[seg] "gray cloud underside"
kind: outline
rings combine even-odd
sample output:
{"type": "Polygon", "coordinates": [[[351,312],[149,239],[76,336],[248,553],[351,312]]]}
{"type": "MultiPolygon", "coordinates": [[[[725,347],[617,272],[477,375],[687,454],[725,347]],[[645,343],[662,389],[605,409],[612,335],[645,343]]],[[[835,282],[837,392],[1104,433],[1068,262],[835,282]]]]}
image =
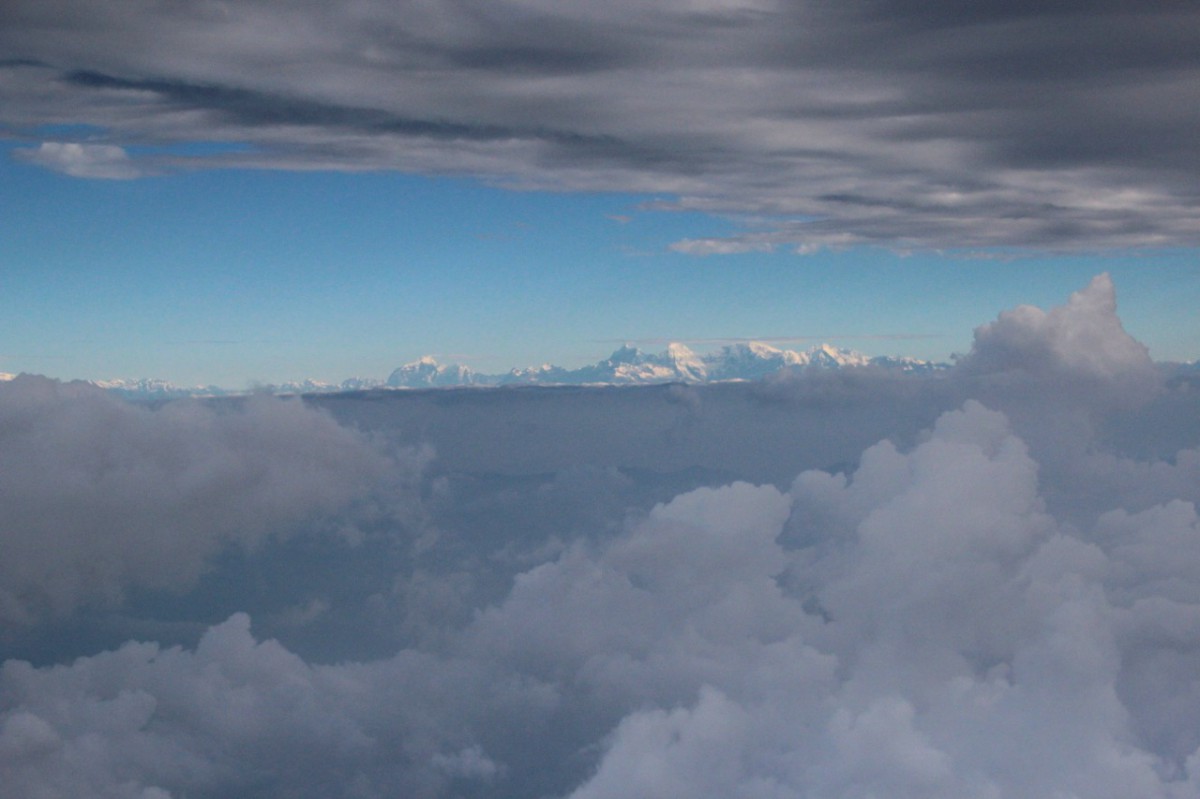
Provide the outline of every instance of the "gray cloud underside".
{"type": "Polygon", "coordinates": [[[700,253],[871,242],[898,247],[1032,246],[1046,248],[1187,245],[1200,241],[1195,205],[1200,174],[1195,131],[1200,127],[1200,12],[1190,3],[973,3],[856,2],[836,4],[681,0],[653,4],[618,2],[581,10],[547,2],[470,3],[433,0],[402,6],[368,1],[337,4],[8,3],[0,13],[0,80],[6,99],[0,118],[14,137],[37,144],[39,124],[87,123],[101,128],[92,143],[124,146],[202,140],[242,143],[246,151],[189,159],[160,154],[136,159],[144,172],[213,166],[398,170],[469,174],[516,187],[646,192],[671,197],[658,207],[705,209],[743,219],[744,234],[727,239],[680,242],[679,249],[700,253]]]}
{"type": "Polygon", "coordinates": [[[1200,794],[1200,517],[1200,378],[1183,370],[1167,381],[1117,318],[1113,284],[1102,274],[1055,309],[1018,306],[977,329],[970,354],[936,377],[852,369],[735,384],[350,393],[289,402],[271,398],[128,405],[92,386],[24,376],[0,385],[0,545],[0,620],[0,796],[135,799],[465,797],[844,799],[1196,799],[1200,794]]]}

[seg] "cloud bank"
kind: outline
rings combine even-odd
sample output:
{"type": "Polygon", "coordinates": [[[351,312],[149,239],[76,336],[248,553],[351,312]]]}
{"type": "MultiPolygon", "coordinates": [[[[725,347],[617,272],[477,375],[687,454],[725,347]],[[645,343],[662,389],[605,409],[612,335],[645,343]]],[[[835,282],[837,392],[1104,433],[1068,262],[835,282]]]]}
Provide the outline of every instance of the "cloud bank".
{"type": "Polygon", "coordinates": [[[0,503],[0,534],[6,555],[0,563],[0,621],[32,623],[40,614],[64,615],[89,602],[117,602],[128,587],[184,588],[196,581],[210,556],[231,543],[254,549],[270,535],[286,535],[311,516],[337,510],[368,491],[385,466],[384,458],[351,432],[310,407],[262,396],[228,408],[183,401],[154,410],[125,403],[86,383],[65,384],[36,376],[22,375],[0,385],[0,503]]]}
{"type": "Polygon", "coordinates": [[[724,213],[749,223],[739,235],[678,242],[680,252],[713,253],[868,244],[910,248],[1000,248],[1086,249],[1196,245],[1200,232],[1194,212],[1200,27],[1194,7],[1176,2],[1014,4],[997,0],[975,4],[887,2],[616,2],[585,9],[536,0],[474,4],[435,0],[399,7],[376,0],[333,4],[110,4],[102,0],[57,4],[17,0],[0,10],[0,78],[7,98],[0,121],[30,160],[80,176],[121,177],[136,172],[235,166],[294,169],[384,169],[473,176],[511,187],[634,192],[667,197],[653,207],[724,213]],[[177,145],[196,141],[237,146],[195,156],[177,145]],[[84,137],[52,133],[63,125],[90,125],[84,137]],[[151,145],[127,164],[116,148],[151,145]]]}
{"type": "MultiPolygon", "coordinates": [[[[12,655],[0,669],[0,784],[14,796],[241,797],[779,797],[1188,798],[1200,796],[1200,517],[1200,392],[1186,379],[1129,389],[1147,370],[1143,349],[1120,328],[1110,282],[1102,275],[1057,309],[1017,308],[978,328],[974,350],[947,374],[901,375],[870,370],[803,375],[754,384],[344,394],[311,401],[125,406],[99,392],[19,377],[0,430],[19,443],[17,412],[44,414],[37,440],[64,465],[127,451],[95,444],[100,430],[133,444],[126,463],[160,464],[165,436],[201,463],[199,438],[230,468],[267,449],[290,507],[325,518],[305,536],[286,533],[295,520],[261,497],[270,481],[249,485],[206,524],[186,522],[208,550],[183,560],[211,569],[181,600],[204,623],[195,638],[167,644],[151,636],[86,651],[68,644],[31,662],[12,655]],[[419,491],[404,489],[400,461],[383,461],[349,426],[371,431],[400,454],[414,440],[431,442],[437,454],[415,473],[419,491]],[[363,481],[374,481],[374,511],[341,507],[363,481]],[[339,629],[380,642],[369,657],[339,629]]],[[[160,503],[162,517],[187,520],[187,470],[119,469],[123,479],[155,490],[113,494],[135,531],[160,503]]],[[[26,447],[0,474],[41,478],[43,508],[77,492],[78,479],[50,473],[26,447]]],[[[179,615],[178,605],[131,594],[114,613],[160,620],[179,615]]],[[[37,556],[74,570],[95,526],[37,556]]],[[[142,539],[114,541],[135,583],[156,564],[137,558],[142,539]]],[[[157,533],[169,543],[186,529],[179,521],[157,533]]],[[[52,524],[33,519],[33,533],[53,535],[52,524]]]]}

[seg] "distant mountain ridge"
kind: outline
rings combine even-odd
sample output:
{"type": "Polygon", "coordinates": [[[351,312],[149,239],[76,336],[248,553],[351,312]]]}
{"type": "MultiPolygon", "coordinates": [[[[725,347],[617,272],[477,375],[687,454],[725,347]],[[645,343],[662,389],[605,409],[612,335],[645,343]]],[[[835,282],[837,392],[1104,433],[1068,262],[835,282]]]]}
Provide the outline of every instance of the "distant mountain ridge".
{"type": "MultiPolygon", "coordinates": [[[[235,390],[214,386],[181,386],[162,379],[119,379],[91,381],[94,385],[130,399],[164,399],[229,396],[261,391],[278,394],[318,394],[384,388],[403,389],[472,386],[539,385],[639,385],[677,382],[692,383],[758,380],[788,371],[827,370],[871,367],[909,373],[930,373],[950,368],[950,364],[902,357],[872,356],[822,343],[806,351],[783,350],[760,341],[728,344],[712,352],[700,355],[682,343],[672,342],[660,353],[647,352],[627,343],[599,362],[574,369],[548,364],[513,369],[501,374],[479,373],[462,364],[441,364],[428,355],[394,369],[386,379],[354,377],[336,383],[310,379],[258,386],[250,390],[235,390]]],[[[0,382],[17,376],[0,372],[0,382]]]]}
{"type": "Polygon", "coordinates": [[[580,385],[594,384],[629,385],[673,382],[696,383],[737,380],[756,380],[783,371],[811,368],[836,369],[851,367],[877,367],[909,372],[930,372],[948,368],[948,364],[935,363],[911,358],[870,357],[854,351],[823,344],[803,352],[780,349],[759,341],[727,345],[711,353],[699,355],[682,343],[670,343],[662,353],[648,353],[626,343],[606,359],[577,369],[569,369],[548,364],[511,370],[503,374],[482,374],[458,364],[441,365],[429,355],[398,368],[390,374],[385,384],[392,388],[421,388],[445,386],[537,384],[580,385]]]}

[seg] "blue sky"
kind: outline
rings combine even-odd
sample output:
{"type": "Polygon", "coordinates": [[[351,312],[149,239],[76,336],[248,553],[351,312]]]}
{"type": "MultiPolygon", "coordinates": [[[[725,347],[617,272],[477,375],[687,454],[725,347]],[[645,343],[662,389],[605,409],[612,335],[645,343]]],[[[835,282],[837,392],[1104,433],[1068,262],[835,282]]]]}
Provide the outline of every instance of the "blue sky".
{"type": "Polygon", "coordinates": [[[1194,250],[978,259],[925,252],[907,255],[868,245],[798,256],[790,249],[697,257],[668,249],[680,239],[720,234],[733,226],[723,218],[699,213],[645,210],[654,197],[611,193],[558,193],[497,189],[473,180],[376,173],[221,170],[119,181],[73,178],[8,158],[3,164],[0,268],[5,278],[0,310],[5,322],[0,371],[30,371],[63,378],[153,377],[234,387],[303,378],[377,377],[426,353],[489,372],[548,361],[571,367],[603,358],[624,339],[657,350],[668,340],[693,341],[698,351],[715,346],[704,339],[798,337],[778,345],[803,349],[825,340],[872,354],[906,354],[942,360],[969,347],[972,328],[1019,302],[1054,306],[1101,270],[1114,274],[1126,327],[1161,359],[1200,358],[1200,272],[1194,250]]]}
{"type": "Polygon", "coordinates": [[[1190,12],[1169,3],[1088,10],[1077,26],[1063,23],[1080,9],[948,5],[916,13],[900,0],[834,11],[820,4],[744,0],[623,1],[576,9],[538,0],[478,6],[436,1],[404,9],[371,0],[349,5],[126,8],[89,0],[58,10],[22,0],[5,7],[0,28],[0,314],[0,370],[74,378],[149,377],[233,387],[306,378],[377,377],[426,353],[490,372],[547,361],[572,367],[603,358],[620,343],[797,337],[794,349],[826,341],[867,352],[942,359],[968,348],[972,329],[1019,302],[1054,306],[1100,270],[1113,273],[1126,326],[1161,359],[1200,358],[1200,224],[1196,212],[1200,68],[1190,12]]]}

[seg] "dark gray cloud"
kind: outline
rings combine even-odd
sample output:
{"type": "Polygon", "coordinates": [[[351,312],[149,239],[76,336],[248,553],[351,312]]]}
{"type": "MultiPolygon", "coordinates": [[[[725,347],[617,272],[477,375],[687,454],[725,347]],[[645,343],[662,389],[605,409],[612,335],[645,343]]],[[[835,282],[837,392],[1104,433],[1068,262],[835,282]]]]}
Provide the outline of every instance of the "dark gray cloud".
{"type": "Polygon", "coordinates": [[[1194,131],[1200,127],[1200,14],[1191,3],[958,3],[677,0],[666,3],[615,2],[585,9],[535,1],[481,4],[436,0],[400,6],[384,3],[300,4],[16,3],[0,10],[0,77],[7,96],[0,123],[29,144],[25,157],[68,172],[73,161],[38,154],[41,124],[91,124],[104,131],[89,141],[50,142],[113,147],[201,140],[240,142],[249,148],[196,160],[140,155],[116,173],[76,168],[80,176],[230,165],[338,169],[382,168],[475,175],[514,186],[647,192],[674,198],[658,207],[702,209],[756,220],[740,237],[680,242],[679,249],[696,253],[873,242],[901,248],[1011,247],[1072,248],[1191,245],[1200,240],[1195,208],[1200,177],[1194,131]]]}

